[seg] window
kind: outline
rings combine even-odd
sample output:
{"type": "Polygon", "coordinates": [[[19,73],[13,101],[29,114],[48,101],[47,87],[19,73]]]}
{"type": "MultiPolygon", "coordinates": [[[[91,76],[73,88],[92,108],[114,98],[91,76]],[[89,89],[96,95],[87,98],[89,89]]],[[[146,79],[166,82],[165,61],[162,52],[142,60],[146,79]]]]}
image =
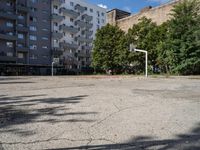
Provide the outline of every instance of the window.
{"type": "Polygon", "coordinates": [[[97,15],[99,18],[100,15],[99,11],[97,11],[97,15]]]}
{"type": "Polygon", "coordinates": [[[30,26],[30,31],[37,31],[37,30],[36,26],[30,26]]]}
{"type": "Polygon", "coordinates": [[[30,45],[30,50],[36,50],[37,49],[37,45],[30,45]]]}
{"type": "Polygon", "coordinates": [[[105,23],[105,21],[106,20],[102,19],[102,23],[105,23]]]}
{"type": "Polygon", "coordinates": [[[48,11],[44,10],[42,11],[44,14],[48,14],[48,11]]]}
{"type": "Polygon", "coordinates": [[[49,30],[45,28],[41,29],[44,31],[48,31],[49,30]]]}
{"type": "Polygon", "coordinates": [[[73,8],[74,4],[73,2],[72,2],[70,2],[70,6],[72,6],[73,8]]]}
{"type": "Polygon", "coordinates": [[[20,59],[24,58],[24,54],[22,53],[18,53],[17,57],[18,55],[18,58],[22,58],[20,59]]]}
{"type": "Polygon", "coordinates": [[[37,8],[32,7],[29,9],[33,12],[36,12],[37,10],[37,8]]]}
{"type": "Polygon", "coordinates": [[[37,3],[38,0],[29,0],[33,3],[37,3]]]}
{"type": "Polygon", "coordinates": [[[30,35],[29,39],[30,37],[30,40],[36,41],[37,39],[38,38],[34,35],[30,35]]]}
{"type": "Polygon", "coordinates": [[[16,45],[21,48],[22,47],[24,47],[24,45],[19,43],[16,45]]]}
{"type": "Polygon", "coordinates": [[[42,37],[43,40],[48,40],[48,37],[42,37]]]}
{"type": "Polygon", "coordinates": [[[53,8],[54,9],[56,9],[57,11],[58,7],[58,6],[54,5],[53,8]]]}
{"type": "Polygon", "coordinates": [[[90,9],[91,14],[93,11],[93,9],[90,9]]]}
{"type": "Polygon", "coordinates": [[[102,11],[101,15],[104,16],[105,15],[102,11]]]}
{"type": "Polygon", "coordinates": [[[8,32],[7,35],[14,35],[14,33],[12,32],[8,32]]]}
{"type": "Polygon", "coordinates": [[[18,17],[18,19],[22,20],[25,19],[25,18],[23,14],[19,14],[18,17]]]}
{"type": "Polygon", "coordinates": [[[33,60],[37,59],[37,56],[33,54],[31,56],[30,54],[30,59],[34,59],[33,60]]]}
{"type": "Polygon", "coordinates": [[[8,56],[12,57],[13,55],[13,53],[11,52],[7,52],[7,56],[8,56]]]}
{"type": "Polygon", "coordinates": [[[41,20],[46,23],[47,22],[49,22],[45,19],[41,20]]]}
{"type": "Polygon", "coordinates": [[[29,20],[30,18],[30,21],[35,22],[37,22],[37,18],[30,16],[29,20]]]}
{"type": "Polygon", "coordinates": [[[16,26],[20,27],[24,27],[24,25],[23,24],[19,24],[16,26]]]}
{"type": "Polygon", "coordinates": [[[13,6],[13,3],[11,1],[7,1],[6,4],[8,6],[13,6]]]}
{"type": "Polygon", "coordinates": [[[57,27],[58,25],[58,23],[54,22],[53,25],[57,27]]]}
{"type": "Polygon", "coordinates": [[[9,27],[13,27],[13,23],[11,22],[6,22],[6,26],[9,27]]]}
{"type": "Polygon", "coordinates": [[[10,48],[13,48],[13,42],[6,42],[6,46],[10,48]]]}
{"type": "Polygon", "coordinates": [[[70,17],[70,22],[73,22],[75,20],[71,18],[70,17]]]}
{"type": "Polygon", "coordinates": [[[49,47],[47,46],[42,46],[43,49],[47,49],[49,47]]]}
{"type": "Polygon", "coordinates": [[[24,39],[24,34],[20,33],[18,33],[18,39],[24,39]]]}

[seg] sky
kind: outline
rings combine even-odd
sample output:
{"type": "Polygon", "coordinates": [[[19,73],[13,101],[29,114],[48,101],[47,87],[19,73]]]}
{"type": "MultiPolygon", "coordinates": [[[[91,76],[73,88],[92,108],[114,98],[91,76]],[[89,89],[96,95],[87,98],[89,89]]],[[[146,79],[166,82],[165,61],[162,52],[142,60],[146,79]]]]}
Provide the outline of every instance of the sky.
{"type": "Polygon", "coordinates": [[[147,6],[152,6],[154,7],[165,3],[171,1],[169,0],[86,0],[86,1],[91,3],[94,4],[98,5],[107,9],[108,10],[112,10],[110,9],[116,8],[124,10],[132,13],[136,13],[140,11],[143,8],[147,6]]]}

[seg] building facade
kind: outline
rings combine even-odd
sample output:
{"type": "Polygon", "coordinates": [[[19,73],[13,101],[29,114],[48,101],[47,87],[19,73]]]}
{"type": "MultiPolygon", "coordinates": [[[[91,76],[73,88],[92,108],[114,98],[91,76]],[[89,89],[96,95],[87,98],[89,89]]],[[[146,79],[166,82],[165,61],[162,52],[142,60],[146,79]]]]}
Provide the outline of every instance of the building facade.
{"type": "Polygon", "coordinates": [[[89,67],[91,60],[92,41],[95,37],[96,30],[106,24],[106,10],[97,6],[86,3],[84,0],[11,0],[0,0],[0,75],[17,73],[15,74],[49,74],[52,61],[58,60],[58,64],[61,68],[79,70],[89,67]]]}
{"type": "Polygon", "coordinates": [[[53,36],[52,37],[53,57],[55,58],[68,69],[78,70],[80,71],[89,68],[91,61],[91,57],[92,43],[95,37],[96,31],[106,24],[106,10],[100,7],[87,3],[83,0],[52,0],[52,32],[53,36]]]}
{"type": "Polygon", "coordinates": [[[143,9],[138,13],[137,14],[133,14],[123,11],[124,10],[114,9],[112,10],[107,12],[107,23],[111,24],[112,25],[116,25],[121,29],[127,33],[129,28],[132,28],[133,25],[138,23],[140,18],[145,17],[146,17],[153,20],[152,21],[158,24],[159,25],[168,20],[171,18],[171,11],[175,5],[181,1],[182,0],[174,0],[165,4],[154,8],[150,6],[143,9]]]}

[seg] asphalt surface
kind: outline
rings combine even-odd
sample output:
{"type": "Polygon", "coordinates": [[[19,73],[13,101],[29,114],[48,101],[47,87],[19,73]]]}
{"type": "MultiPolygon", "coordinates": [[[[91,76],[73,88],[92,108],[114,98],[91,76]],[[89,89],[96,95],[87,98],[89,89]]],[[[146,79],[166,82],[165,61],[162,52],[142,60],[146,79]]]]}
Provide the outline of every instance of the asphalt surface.
{"type": "Polygon", "coordinates": [[[45,150],[84,149],[99,150],[103,149],[146,150],[200,150],[200,77],[194,77],[148,78],[125,76],[80,76],[74,77],[66,76],[64,77],[0,77],[0,150],[45,150]]]}

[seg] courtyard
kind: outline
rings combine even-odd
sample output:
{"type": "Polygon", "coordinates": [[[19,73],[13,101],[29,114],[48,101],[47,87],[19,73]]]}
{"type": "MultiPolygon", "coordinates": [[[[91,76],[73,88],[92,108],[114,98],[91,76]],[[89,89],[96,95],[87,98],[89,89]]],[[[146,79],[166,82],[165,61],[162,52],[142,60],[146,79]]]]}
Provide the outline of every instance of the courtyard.
{"type": "Polygon", "coordinates": [[[132,76],[62,76],[60,77],[0,77],[0,150],[37,150],[92,149],[98,150],[103,149],[143,149],[177,150],[175,149],[187,150],[200,149],[200,77],[150,77],[147,79],[142,77],[132,76]]]}

